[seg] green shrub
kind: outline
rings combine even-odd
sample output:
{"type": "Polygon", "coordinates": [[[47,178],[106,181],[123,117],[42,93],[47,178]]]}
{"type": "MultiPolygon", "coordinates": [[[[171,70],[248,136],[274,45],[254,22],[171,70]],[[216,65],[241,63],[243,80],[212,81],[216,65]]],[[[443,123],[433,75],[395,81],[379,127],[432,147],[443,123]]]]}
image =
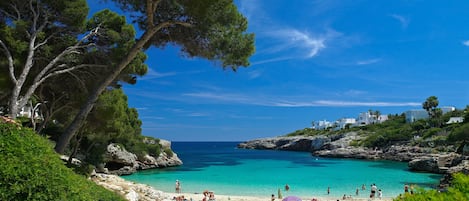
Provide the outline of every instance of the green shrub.
{"type": "Polygon", "coordinates": [[[434,128],[431,128],[425,131],[423,135],[423,137],[424,139],[434,136],[438,134],[442,131],[442,129],[437,127],[432,127],[434,128]]]}
{"type": "Polygon", "coordinates": [[[154,157],[158,157],[160,155],[161,151],[161,146],[158,144],[147,144],[147,147],[149,155],[150,155],[154,157]]]}
{"type": "Polygon", "coordinates": [[[73,201],[90,200],[125,200],[111,191],[109,191],[80,175],[75,174],[72,170],[66,167],[57,154],[53,151],[52,146],[46,139],[36,134],[32,130],[25,128],[17,128],[16,126],[8,124],[0,124],[0,200],[69,200],[73,201]]]}
{"type": "Polygon", "coordinates": [[[453,180],[451,185],[446,192],[439,192],[435,190],[424,190],[420,189],[416,194],[405,194],[393,200],[404,201],[420,201],[424,200],[445,201],[465,201],[469,200],[469,176],[461,173],[453,174],[453,180]]]}
{"type": "Polygon", "coordinates": [[[169,158],[173,156],[173,151],[169,148],[164,148],[164,151],[169,158]]]}

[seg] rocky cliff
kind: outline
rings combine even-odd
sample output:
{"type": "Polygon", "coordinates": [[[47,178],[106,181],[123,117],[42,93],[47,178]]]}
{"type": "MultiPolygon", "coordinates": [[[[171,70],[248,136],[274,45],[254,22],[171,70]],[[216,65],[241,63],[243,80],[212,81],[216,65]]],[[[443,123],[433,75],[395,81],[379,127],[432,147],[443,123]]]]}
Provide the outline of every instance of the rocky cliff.
{"type": "Polygon", "coordinates": [[[375,160],[387,160],[409,162],[409,169],[416,171],[422,171],[442,174],[465,171],[469,172],[468,165],[463,165],[469,162],[469,157],[454,153],[441,153],[435,154],[433,148],[406,144],[397,144],[387,147],[368,148],[359,146],[352,146],[353,142],[361,140],[364,137],[355,132],[349,132],[349,133],[330,135],[307,136],[279,137],[258,139],[241,143],[237,146],[240,148],[251,149],[270,149],[277,150],[304,151],[311,152],[314,156],[324,157],[349,158],[375,160]]]}
{"type": "MultiPolygon", "coordinates": [[[[129,152],[124,148],[116,144],[111,144],[107,146],[107,151],[105,154],[105,159],[107,162],[99,167],[97,167],[97,172],[107,173],[111,174],[124,175],[132,174],[138,170],[142,170],[156,168],[168,167],[181,165],[182,161],[178,157],[176,153],[172,153],[168,155],[168,153],[164,151],[161,151],[160,155],[156,158],[147,154],[139,159],[134,153],[129,152]]],[[[148,143],[160,143],[161,146],[161,150],[170,149],[171,145],[170,141],[163,140],[158,141],[160,142],[145,142],[148,143]]]]}

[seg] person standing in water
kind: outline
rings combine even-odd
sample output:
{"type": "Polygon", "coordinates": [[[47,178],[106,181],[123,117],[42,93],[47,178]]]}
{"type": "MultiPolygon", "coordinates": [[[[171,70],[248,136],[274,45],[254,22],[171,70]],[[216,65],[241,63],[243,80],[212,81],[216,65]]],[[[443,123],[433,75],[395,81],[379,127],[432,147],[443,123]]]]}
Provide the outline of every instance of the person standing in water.
{"type": "Polygon", "coordinates": [[[176,179],[175,188],[176,193],[181,193],[181,185],[178,179],[177,181],[176,179]]]}

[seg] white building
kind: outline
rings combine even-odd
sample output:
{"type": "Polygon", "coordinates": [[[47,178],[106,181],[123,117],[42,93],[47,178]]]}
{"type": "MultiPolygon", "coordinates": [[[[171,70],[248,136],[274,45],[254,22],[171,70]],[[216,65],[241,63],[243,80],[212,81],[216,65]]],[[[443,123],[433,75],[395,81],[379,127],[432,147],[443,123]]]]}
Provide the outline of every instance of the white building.
{"type": "Polygon", "coordinates": [[[428,112],[426,110],[420,109],[418,110],[410,110],[405,112],[405,116],[406,122],[412,123],[413,122],[417,121],[421,119],[425,119],[429,118],[428,112]]]}
{"type": "Polygon", "coordinates": [[[464,119],[463,117],[450,117],[449,121],[447,122],[446,123],[446,124],[461,123],[465,120],[464,119]]]}
{"type": "MultiPolygon", "coordinates": [[[[414,110],[410,110],[405,112],[405,114],[406,122],[411,123],[421,119],[428,119],[429,117],[428,111],[427,111],[423,109],[418,109],[414,110]]],[[[449,106],[446,106],[438,108],[441,109],[443,115],[449,112],[455,111],[455,107],[449,106]]]]}
{"type": "Polygon", "coordinates": [[[337,120],[336,124],[336,128],[337,130],[344,129],[345,129],[347,125],[351,126],[355,126],[356,124],[356,119],[354,118],[342,118],[338,120],[337,120]]]}
{"type": "Polygon", "coordinates": [[[366,125],[378,122],[378,119],[376,115],[372,114],[368,111],[369,112],[364,112],[360,113],[358,117],[358,121],[357,123],[359,126],[366,125]]]}
{"type": "Polygon", "coordinates": [[[335,125],[333,123],[325,120],[321,121],[313,122],[312,128],[318,130],[324,130],[330,128],[331,128],[335,125]]]}
{"type": "Polygon", "coordinates": [[[383,122],[388,120],[389,119],[388,115],[382,115],[378,116],[378,123],[383,123],[383,122]]]}

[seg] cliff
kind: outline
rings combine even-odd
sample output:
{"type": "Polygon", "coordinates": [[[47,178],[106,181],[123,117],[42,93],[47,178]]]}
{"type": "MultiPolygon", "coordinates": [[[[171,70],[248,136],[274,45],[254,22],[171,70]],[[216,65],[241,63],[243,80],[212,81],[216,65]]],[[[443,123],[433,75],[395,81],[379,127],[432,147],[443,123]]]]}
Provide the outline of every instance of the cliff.
{"type": "Polygon", "coordinates": [[[306,136],[280,137],[257,139],[238,144],[238,148],[253,149],[268,149],[277,150],[300,151],[311,152],[313,156],[340,158],[349,158],[373,160],[387,160],[408,162],[410,171],[421,171],[442,174],[450,174],[456,172],[469,172],[469,157],[452,152],[441,152],[435,153],[435,149],[430,147],[423,147],[406,143],[395,144],[390,146],[370,148],[359,146],[351,146],[364,138],[356,132],[350,132],[342,134],[328,135],[306,136]]]}
{"type": "Polygon", "coordinates": [[[106,151],[105,155],[105,159],[106,163],[102,164],[101,166],[97,167],[97,172],[112,174],[122,175],[126,175],[131,174],[139,170],[168,167],[177,166],[182,165],[182,161],[178,157],[176,153],[167,151],[167,150],[171,150],[171,142],[164,140],[160,140],[159,142],[153,141],[144,143],[159,143],[161,146],[161,151],[158,157],[151,156],[147,154],[143,156],[137,157],[137,155],[128,151],[124,148],[117,144],[109,144],[106,151]]]}

